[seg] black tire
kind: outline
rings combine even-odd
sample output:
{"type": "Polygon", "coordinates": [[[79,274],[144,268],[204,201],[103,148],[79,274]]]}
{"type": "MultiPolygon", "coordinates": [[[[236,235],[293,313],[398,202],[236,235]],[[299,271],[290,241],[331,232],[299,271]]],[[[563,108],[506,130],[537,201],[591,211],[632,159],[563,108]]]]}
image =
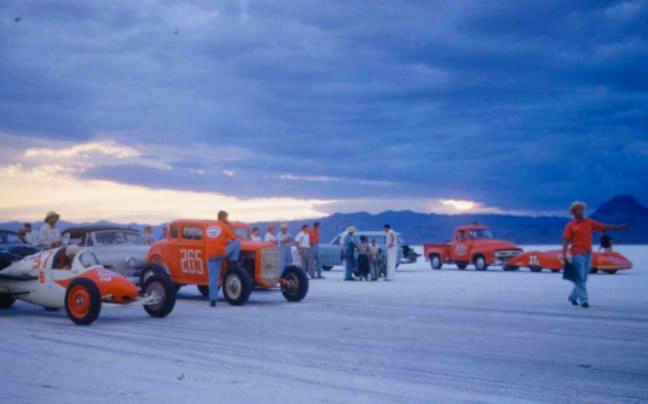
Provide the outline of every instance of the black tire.
{"type": "Polygon", "coordinates": [[[162,297],[162,302],[155,304],[144,305],[144,308],[151,317],[161,318],[166,316],[173,310],[176,299],[176,285],[173,284],[168,276],[160,274],[153,274],[147,278],[143,287],[143,293],[146,296],[156,293],[162,297]]]}
{"type": "Polygon", "coordinates": [[[539,266],[529,266],[529,270],[532,272],[542,272],[543,268],[539,266]]]}
{"type": "Polygon", "coordinates": [[[439,270],[442,268],[443,264],[438,254],[430,254],[429,257],[430,264],[432,269],[435,270],[439,270]]]}
{"type": "Polygon", "coordinates": [[[163,275],[169,277],[169,276],[163,267],[157,264],[149,263],[141,270],[140,277],[140,286],[142,290],[147,278],[154,274],[158,274],[163,275]]]}
{"type": "Polygon", "coordinates": [[[562,270],[558,269],[551,269],[551,272],[556,273],[558,273],[562,270]]]}
{"type": "Polygon", "coordinates": [[[325,271],[330,271],[332,270],[332,266],[322,266],[322,269],[325,271]]]}
{"type": "Polygon", "coordinates": [[[480,254],[473,256],[473,266],[474,264],[476,270],[481,271],[486,271],[488,268],[488,264],[484,256],[480,254]]]}
{"type": "Polygon", "coordinates": [[[606,273],[611,275],[616,273],[619,270],[608,270],[603,272],[607,272],[606,273]]]}
{"type": "Polygon", "coordinates": [[[101,309],[101,297],[100,292],[96,284],[92,281],[86,278],[79,278],[72,281],[67,287],[65,297],[65,306],[67,314],[71,321],[78,325],[89,325],[97,319],[101,309]],[[88,304],[87,310],[83,311],[80,306],[87,304],[88,304]]]}
{"type": "Polygon", "coordinates": [[[519,266],[507,265],[506,264],[503,268],[504,271],[517,271],[519,270],[519,266]]]}
{"type": "Polygon", "coordinates": [[[590,271],[591,274],[595,274],[599,272],[598,268],[591,268],[590,271]]]}
{"type": "Polygon", "coordinates": [[[185,284],[179,284],[178,283],[174,284],[174,286],[177,293],[184,285],[185,284]]]}
{"type": "Polygon", "coordinates": [[[223,295],[230,305],[240,306],[246,303],[252,291],[252,284],[249,276],[247,272],[241,269],[234,267],[229,267],[223,275],[222,282],[223,295]]]}
{"type": "Polygon", "coordinates": [[[14,303],[16,299],[9,295],[3,295],[1,296],[0,297],[0,309],[6,309],[10,308],[14,303]]]}
{"type": "Polygon", "coordinates": [[[197,285],[197,287],[202,296],[207,297],[209,296],[209,286],[205,285],[197,285]]]}
{"type": "Polygon", "coordinates": [[[465,270],[467,268],[468,264],[467,262],[457,262],[455,263],[459,270],[465,270]]]}
{"type": "Polygon", "coordinates": [[[309,281],[308,277],[303,269],[295,266],[289,266],[284,271],[282,275],[282,279],[292,283],[293,287],[285,287],[282,283],[281,290],[283,295],[287,301],[294,302],[298,302],[304,299],[307,294],[309,287],[309,281]]]}

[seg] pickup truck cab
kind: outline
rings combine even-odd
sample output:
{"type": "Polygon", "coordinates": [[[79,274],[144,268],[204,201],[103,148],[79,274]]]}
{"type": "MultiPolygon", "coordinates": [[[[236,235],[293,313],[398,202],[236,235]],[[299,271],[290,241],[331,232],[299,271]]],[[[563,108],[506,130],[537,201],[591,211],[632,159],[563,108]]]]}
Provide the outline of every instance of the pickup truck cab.
{"type": "Polygon", "coordinates": [[[522,253],[522,249],[513,242],[493,239],[492,233],[487,226],[476,224],[457,227],[454,232],[452,241],[441,244],[424,243],[424,255],[430,262],[432,269],[439,270],[444,263],[455,263],[460,270],[466,269],[469,264],[473,264],[477,270],[483,271],[492,265],[503,265],[505,270],[514,270],[519,269],[505,265],[506,261],[522,253]]]}

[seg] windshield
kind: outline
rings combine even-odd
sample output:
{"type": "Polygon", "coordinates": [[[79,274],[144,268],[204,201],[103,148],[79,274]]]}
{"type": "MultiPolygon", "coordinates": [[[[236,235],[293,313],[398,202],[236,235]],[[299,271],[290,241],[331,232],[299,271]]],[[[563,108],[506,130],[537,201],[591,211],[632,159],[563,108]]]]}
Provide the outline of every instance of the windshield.
{"type": "Polygon", "coordinates": [[[483,229],[484,230],[474,230],[470,232],[470,237],[475,240],[492,239],[493,237],[491,232],[492,231],[483,229]]]}
{"type": "Polygon", "coordinates": [[[92,252],[88,251],[83,251],[79,257],[79,261],[84,268],[87,268],[93,266],[99,265],[98,259],[96,257],[92,252]]]}
{"type": "Polygon", "coordinates": [[[111,231],[105,231],[95,232],[94,236],[97,246],[116,245],[123,244],[127,244],[146,245],[146,243],[140,234],[136,232],[132,231],[126,231],[115,230],[111,231]]]}
{"type": "Polygon", "coordinates": [[[244,240],[249,240],[250,238],[250,236],[247,228],[243,227],[234,227],[235,232],[238,237],[244,240]]]}

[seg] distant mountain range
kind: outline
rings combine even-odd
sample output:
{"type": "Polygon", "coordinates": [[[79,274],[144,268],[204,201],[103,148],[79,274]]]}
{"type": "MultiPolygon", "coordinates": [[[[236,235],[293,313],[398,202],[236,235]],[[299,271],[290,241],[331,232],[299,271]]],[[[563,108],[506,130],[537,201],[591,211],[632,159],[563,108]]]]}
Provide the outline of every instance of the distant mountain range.
{"type": "MultiPolygon", "coordinates": [[[[300,220],[288,222],[291,232],[296,233],[301,225],[305,223],[310,224],[316,220],[321,223],[321,236],[323,241],[327,241],[350,225],[365,230],[381,230],[385,223],[390,223],[394,229],[401,233],[408,244],[421,244],[427,242],[441,242],[449,239],[456,226],[476,222],[490,226],[496,238],[506,239],[522,244],[561,244],[562,231],[569,217],[549,216],[536,217],[495,214],[465,214],[451,215],[418,213],[407,211],[387,211],[377,214],[371,214],[366,212],[348,213],[336,213],[323,218],[308,220],[300,220]]],[[[648,209],[632,196],[619,194],[599,207],[590,217],[605,223],[628,223],[632,226],[627,231],[611,233],[615,243],[622,244],[648,244],[648,209]]],[[[22,226],[21,222],[0,223],[0,228],[15,230],[22,226]]],[[[162,228],[165,224],[154,226],[154,234],[159,237],[162,228]]],[[[61,229],[78,224],[63,221],[59,224],[61,229]]],[[[264,233],[268,222],[251,224],[260,227],[264,233]]],[[[144,225],[132,223],[128,226],[141,230],[144,225]]],[[[93,223],[81,223],[108,225],[113,223],[103,221],[93,223]]]]}

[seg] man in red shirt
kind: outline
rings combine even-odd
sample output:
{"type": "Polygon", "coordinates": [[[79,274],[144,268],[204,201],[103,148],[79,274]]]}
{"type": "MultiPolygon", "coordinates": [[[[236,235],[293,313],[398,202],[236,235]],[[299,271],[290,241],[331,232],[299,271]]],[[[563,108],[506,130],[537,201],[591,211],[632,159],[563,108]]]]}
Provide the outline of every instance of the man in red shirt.
{"type": "Polygon", "coordinates": [[[231,224],[228,220],[228,213],[224,211],[218,211],[218,221],[207,228],[207,249],[206,253],[209,276],[209,294],[210,306],[214,307],[218,298],[220,271],[221,273],[221,261],[224,259],[229,259],[231,265],[236,265],[240,254],[240,241],[236,236],[236,234],[231,224]]]}
{"type": "Polygon", "coordinates": [[[563,236],[563,245],[562,252],[564,259],[572,264],[577,275],[577,279],[574,282],[574,287],[568,299],[573,305],[577,305],[579,301],[581,306],[585,308],[589,307],[586,285],[587,277],[591,268],[592,238],[592,232],[596,231],[601,233],[607,230],[623,230],[627,228],[628,224],[620,225],[602,224],[592,219],[583,217],[587,205],[583,202],[577,201],[571,204],[569,212],[573,215],[574,219],[566,225],[563,236]]]}
{"type": "Polygon", "coordinates": [[[319,242],[320,244],[319,229],[320,225],[319,222],[315,222],[312,227],[309,233],[309,240],[311,247],[311,252],[316,272],[316,279],[322,279],[326,278],[322,275],[322,268],[319,257],[319,242]]]}

